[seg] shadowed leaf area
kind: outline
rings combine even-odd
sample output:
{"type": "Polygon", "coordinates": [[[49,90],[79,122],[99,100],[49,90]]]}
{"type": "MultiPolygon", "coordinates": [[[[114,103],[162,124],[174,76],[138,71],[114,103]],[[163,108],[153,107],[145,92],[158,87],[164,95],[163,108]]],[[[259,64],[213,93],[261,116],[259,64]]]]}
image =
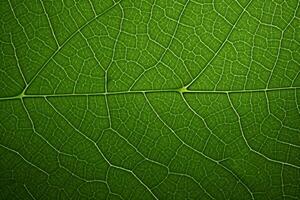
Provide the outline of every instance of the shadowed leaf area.
{"type": "Polygon", "coordinates": [[[95,199],[138,199],[180,200],[187,199],[228,199],[239,200],[248,199],[293,200],[300,198],[300,1],[295,0],[70,0],[0,0],[0,199],[6,200],[21,199],[95,199]]]}

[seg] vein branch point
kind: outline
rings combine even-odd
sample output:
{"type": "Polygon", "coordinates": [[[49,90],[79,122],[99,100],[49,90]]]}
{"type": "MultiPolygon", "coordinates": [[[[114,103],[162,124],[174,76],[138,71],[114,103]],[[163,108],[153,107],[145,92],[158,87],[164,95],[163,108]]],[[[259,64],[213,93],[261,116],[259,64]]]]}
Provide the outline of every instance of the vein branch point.
{"type": "Polygon", "coordinates": [[[19,98],[23,98],[25,95],[25,90],[23,90],[20,94],[15,97],[19,98]]]}
{"type": "Polygon", "coordinates": [[[178,90],[181,94],[182,93],[190,91],[186,88],[188,87],[181,87],[183,88],[179,88],[178,90]]]}

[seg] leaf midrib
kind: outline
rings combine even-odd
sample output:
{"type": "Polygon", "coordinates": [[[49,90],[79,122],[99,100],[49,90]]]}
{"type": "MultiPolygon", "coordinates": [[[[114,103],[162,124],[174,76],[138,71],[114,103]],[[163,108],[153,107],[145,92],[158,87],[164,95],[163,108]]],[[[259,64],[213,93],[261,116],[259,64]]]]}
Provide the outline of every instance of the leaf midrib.
{"type": "Polygon", "coordinates": [[[282,91],[291,90],[299,90],[300,88],[300,87],[295,87],[291,86],[293,87],[272,88],[266,89],[262,89],[240,90],[184,90],[181,88],[177,89],[149,90],[143,90],[121,91],[105,92],[85,93],[69,93],[47,94],[26,94],[23,92],[20,94],[15,96],[1,97],[0,96],[0,101],[17,99],[24,98],[40,98],[55,97],[86,96],[97,96],[114,95],[127,94],[148,93],[166,93],[170,92],[183,93],[188,93],[192,94],[193,93],[197,94],[201,93],[206,94],[224,94],[243,93],[247,93],[268,92],[282,91]]]}

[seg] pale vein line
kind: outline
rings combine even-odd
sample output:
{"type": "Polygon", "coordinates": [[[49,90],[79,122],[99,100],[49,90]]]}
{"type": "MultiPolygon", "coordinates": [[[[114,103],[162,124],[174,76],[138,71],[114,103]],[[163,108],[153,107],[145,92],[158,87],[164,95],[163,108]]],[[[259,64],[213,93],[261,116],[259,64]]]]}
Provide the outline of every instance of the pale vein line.
{"type": "MultiPolygon", "coordinates": [[[[47,94],[23,94],[15,96],[1,97],[0,96],[0,101],[9,100],[11,100],[23,98],[34,98],[55,97],[66,97],[87,96],[94,96],[115,95],[123,95],[141,93],[161,93],[176,92],[180,92],[180,89],[169,89],[157,90],[153,89],[155,90],[144,90],[122,91],[103,92],[89,93],[69,93],[47,94]]],[[[300,89],[300,87],[287,87],[285,88],[273,88],[267,89],[245,90],[234,90],[230,91],[222,90],[214,90],[216,91],[210,90],[187,90],[182,93],[209,94],[224,94],[231,93],[229,94],[238,93],[246,93],[267,92],[273,92],[278,91],[295,90],[300,89]]]]}
{"type": "Polygon", "coordinates": [[[294,86],[297,79],[300,75],[300,70],[294,78],[294,80],[293,80],[291,85],[294,86]]]}
{"type": "Polygon", "coordinates": [[[94,16],[98,16],[97,15],[94,5],[91,1],[92,0],[88,0],[93,12],[94,16]]]}
{"type": "Polygon", "coordinates": [[[25,93],[29,87],[43,70],[54,57],[55,56],[59,53],[62,48],[73,38],[76,34],[82,30],[91,23],[97,19],[105,14],[112,9],[122,1],[119,1],[114,4],[107,9],[105,10],[100,14],[96,16],[90,20],[88,21],[84,24],[78,29],[74,32],[58,47],[56,51],[53,52],[50,56],[44,63],[41,68],[40,68],[29,82],[27,86],[24,89],[23,93],[25,93]]]}
{"type": "Polygon", "coordinates": [[[81,31],[79,31],[80,34],[86,42],[87,45],[91,51],[95,60],[99,66],[100,66],[103,71],[105,71],[104,67],[102,66],[99,60],[96,55],[95,51],[94,50],[90,44],[89,40],[87,39],[81,31]]]}
{"type": "Polygon", "coordinates": [[[208,125],[204,118],[193,109],[195,108],[192,108],[192,107],[187,101],[183,94],[184,93],[180,93],[183,100],[186,105],[192,112],[193,113],[199,118],[200,118],[203,123],[204,124],[206,129],[210,132],[210,134],[217,138],[219,141],[225,145],[226,145],[225,141],[224,141],[216,135],[213,132],[208,126],[208,125]]]}
{"type": "Polygon", "coordinates": [[[12,34],[10,32],[9,36],[10,34],[10,41],[12,45],[14,51],[14,55],[17,65],[19,72],[25,85],[27,85],[27,81],[26,80],[23,72],[21,68],[19,60],[17,55],[17,51],[15,50],[17,50],[13,42],[12,38],[12,34]]]}
{"type": "Polygon", "coordinates": [[[274,163],[286,165],[297,169],[300,169],[300,166],[299,166],[289,163],[284,162],[277,160],[272,159],[267,156],[263,154],[258,151],[254,150],[249,144],[246,138],[242,127],[241,118],[239,114],[235,108],[230,97],[229,93],[227,93],[227,97],[231,107],[233,110],[238,119],[238,123],[240,131],[242,135],[242,137],[249,150],[254,153],[260,156],[269,161],[274,163]]]}
{"type": "Polygon", "coordinates": [[[273,76],[273,73],[275,69],[277,64],[278,64],[279,58],[282,48],[282,42],[284,34],[286,30],[290,25],[292,23],[296,16],[297,11],[299,7],[300,1],[298,0],[297,8],[295,10],[294,15],[290,21],[286,26],[281,32],[280,41],[277,54],[276,58],[275,63],[272,68],[268,78],[266,88],[269,88],[270,82],[273,76]]]}
{"type": "Polygon", "coordinates": [[[125,17],[124,18],[125,14],[123,8],[120,3],[119,5],[121,12],[121,20],[120,25],[118,31],[119,29],[119,31],[114,42],[114,45],[112,51],[112,58],[105,71],[105,80],[104,84],[105,92],[108,92],[108,72],[110,68],[114,61],[116,49],[116,47],[119,41],[119,38],[121,34],[123,26],[123,22],[125,17]]]}
{"type": "MultiPolygon", "coordinates": [[[[35,165],[29,161],[21,154],[17,151],[11,148],[5,146],[1,144],[0,143],[0,147],[1,147],[16,154],[22,158],[25,162],[35,168],[44,173],[45,173],[49,178],[50,174],[42,169],[36,165],[35,165]]],[[[59,167],[65,170],[70,174],[80,180],[87,183],[98,182],[105,184],[108,186],[107,182],[106,182],[102,180],[88,180],[81,177],[77,175],[76,174],[65,167],[63,166],[59,163],[59,167]]],[[[60,154],[71,156],[71,155],[61,152],[54,148],[55,151],[60,154]]]]}
{"type": "MultiPolygon", "coordinates": [[[[283,122],[275,115],[271,112],[270,101],[268,95],[268,93],[266,92],[264,92],[266,100],[267,109],[268,111],[268,115],[273,117],[280,123],[281,127],[281,128],[285,128],[296,132],[298,132],[300,131],[294,128],[290,127],[289,127],[283,124],[283,122]]],[[[264,133],[261,134],[265,136],[265,137],[269,139],[274,140],[279,143],[295,147],[296,148],[300,148],[300,146],[296,144],[290,143],[288,143],[284,141],[280,140],[277,138],[273,138],[264,134],[264,133]]],[[[260,131],[262,132],[261,128],[264,122],[267,118],[269,116],[266,116],[260,125],[260,131]]]]}
{"type": "Polygon", "coordinates": [[[17,17],[13,8],[10,0],[8,0],[9,5],[14,17],[18,24],[22,29],[22,30],[24,33],[28,41],[30,40],[27,34],[23,25],[22,25],[17,17]]]}
{"type": "Polygon", "coordinates": [[[201,183],[194,178],[194,177],[187,174],[183,174],[175,172],[170,172],[169,175],[181,176],[186,177],[190,179],[198,185],[205,193],[206,194],[208,195],[210,199],[216,199],[216,198],[212,196],[207,192],[206,192],[205,188],[201,185],[201,183]]]}
{"type": "MultiPolygon", "coordinates": [[[[169,42],[167,47],[166,47],[164,51],[160,57],[153,66],[146,70],[137,77],[136,79],[129,88],[130,91],[137,83],[145,73],[147,71],[148,71],[154,67],[158,65],[157,64],[161,63],[162,60],[169,49],[173,41],[178,30],[178,28],[180,24],[180,22],[185,10],[188,5],[190,1],[191,0],[187,0],[182,9],[180,13],[177,21],[176,26],[169,42]]],[[[175,75],[182,83],[182,82],[181,78],[176,74],[175,75]]],[[[188,69],[186,69],[186,70],[191,78],[192,77],[188,69]]],[[[173,71],[172,69],[169,70],[173,71]]]]}
{"type": "Polygon", "coordinates": [[[56,35],[55,37],[55,33],[51,22],[48,14],[44,6],[43,0],[39,0],[41,4],[42,7],[47,19],[51,32],[52,35],[58,48],[60,48],[60,45],[58,41],[56,35]]]}
{"type": "Polygon", "coordinates": [[[295,87],[295,100],[296,106],[299,114],[300,116],[300,105],[298,105],[298,98],[297,94],[297,90],[295,87]]]}
{"type": "MultiPolygon", "coordinates": [[[[25,111],[30,122],[34,133],[45,142],[54,150],[59,154],[70,156],[72,157],[73,156],[63,152],[62,152],[57,149],[51,144],[41,135],[35,130],[35,127],[28,110],[23,101],[22,99],[22,104],[25,111]]],[[[0,145],[0,146],[20,156],[24,161],[40,171],[41,171],[47,175],[49,177],[50,174],[44,170],[39,167],[35,165],[29,161],[21,154],[15,150],[7,147],[1,144],[0,145]]],[[[108,184],[104,181],[100,180],[87,180],[77,175],[76,174],[65,167],[61,165],[59,160],[58,158],[59,166],[59,167],[65,170],[70,174],[75,177],[85,182],[99,182],[103,183],[107,185],[108,184]]]]}
{"type": "Polygon", "coordinates": [[[284,165],[282,165],[281,170],[280,177],[281,175],[281,191],[284,198],[285,199],[284,183],[284,176],[283,175],[284,165]]]}
{"type": "Polygon", "coordinates": [[[221,51],[231,35],[235,28],[238,23],[248,7],[252,2],[254,0],[250,0],[243,10],[233,25],[231,29],[227,35],[227,36],[224,40],[220,47],[218,49],[213,56],[204,67],[195,78],[190,81],[186,86],[186,88],[190,87],[203,73],[207,68],[212,63],[219,53],[221,51]]]}
{"type": "Polygon", "coordinates": [[[25,184],[23,184],[23,185],[25,189],[32,199],[36,200],[36,199],[29,190],[25,184]]]}
{"type": "Polygon", "coordinates": [[[109,166],[117,169],[125,171],[131,174],[135,177],[137,181],[139,181],[152,196],[156,199],[158,199],[157,198],[144,182],[137,176],[135,174],[132,170],[122,167],[112,164],[106,157],[103,153],[102,151],[97,144],[97,143],[88,137],[77,128],[70,122],[69,121],[61,112],[57,109],[56,108],[46,97],[45,100],[55,112],[67,122],[73,129],[87,140],[93,144],[101,155],[102,158],[106,161],[109,166]]]}
{"type": "MultiPolygon", "coordinates": [[[[60,154],[72,157],[74,156],[63,152],[62,152],[55,147],[45,138],[40,134],[36,131],[34,123],[26,106],[22,98],[21,101],[21,102],[28,118],[31,124],[33,132],[34,133],[40,138],[55,151],[59,154],[58,155],[60,154]]],[[[58,156],[57,158],[59,165],[59,167],[65,170],[73,176],[79,179],[80,180],[87,182],[100,182],[105,183],[104,181],[100,180],[87,180],[79,176],[65,167],[61,165],[58,156]]]]}
{"type": "MultiPolygon", "coordinates": [[[[253,195],[251,191],[245,183],[235,174],[229,169],[223,165],[222,165],[220,161],[215,160],[211,158],[202,152],[194,148],[188,144],[178,136],[172,128],[162,119],[153,106],[149,100],[145,93],[144,92],[144,96],[151,109],[153,112],[164,125],[168,130],[172,132],[172,133],[176,138],[179,141],[188,148],[204,157],[205,158],[214,163],[222,168],[226,171],[230,173],[237,181],[238,182],[240,182],[251,195],[252,199],[254,199],[253,195]]],[[[211,196],[205,189],[204,192],[211,196]]]]}
{"type": "Polygon", "coordinates": [[[109,124],[109,128],[113,127],[112,126],[112,123],[111,118],[110,111],[108,103],[108,99],[107,95],[104,95],[105,99],[105,101],[107,112],[109,124]]]}
{"type": "Polygon", "coordinates": [[[49,177],[50,174],[36,165],[27,160],[24,156],[17,151],[8,147],[7,147],[2,144],[0,144],[0,148],[1,147],[7,150],[16,154],[24,160],[22,161],[24,161],[28,164],[40,171],[47,175],[49,177]]]}
{"type": "MultiPolygon", "coordinates": [[[[106,101],[107,104],[107,95],[104,94],[118,94],[137,93],[144,93],[145,97],[149,104],[153,111],[153,109],[149,101],[145,94],[145,93],[156,92],[178,92],[174,90],[166,91],[157,91],[154,90],[150,91],[138,91],[114,92],[106,93],[108,92],[102,93],[94,93],[97,95],[105,95],[106,101]]],[[[242,90],[240,91],[230,91],[232,92],[224,91],[217,91],[214,93],[227,93],[231,106],[235,112],[239,119],[240,129],[241,127],[240,119],[239,115],[233,106],[233,105],[230,98],[229,93],[249,92],[259,92],[263,90],[242,90]]],[[[0,146],[1,146],[6,149],[15,153],[20,156],[26,161],[22,155],[18,152],[2,145],[1,143],[0,146]]],[[[22,97],[49,97],[52,95],[25,95],[22,97]]],[[[187,91],[187,93],[206,93],[211,92],[213,91],[187,91]]],[[[54,35],[54,33],[50,22],[48,18],[49,24],[52,32],[54,35]]],[[[28,189],[27,190],[25,183],[24,186],[25,188],[33,198],[34,199],[35,199],[31,194],[28,189]]],[[[21,74],[26,84],[26,80],[24,78],[22,71],[20,71],[21,74]]],[[[271,89],[270,89],[266,89],[263,91],[275,91],[271,89]]],[[[127,170],[134,175],[135,177],[135,175],[131,170],[127,170]]],[[[56,39],[55,34],[54,36],[59,48],[59,45],[56,39]]],[[[70,94],[70,96],[72,95],[77,96],[81,95],[81,94],[77,95],[73,94],[70,94]]],[[[83,94],[84,95],[94,95],[92,94],[83,94]]],[[[82,29],[82,26],[76,33],[82,29]]],[[[34,165],[33,164],[28,161],[29,164],[32,165],[34,165]]],[[[25,109],[28,115],[28,113],[26,107],[25,108],[25,109]]],[[[31,82],[27,85],[29,85],[33,82],[29,81],[31,82]]],[[[35,77],[40,73],[38,72],[35,77]]],[[[57,54],[57,53],[59,50],[54,53],[57,54]]],[[[247,140],[245,140],[247,144],[248,146],[247,140]]],[[[73,37],[72,34],[70,39],[73,37]]],[[[251,147],[249,145],[250,149],[251,151],[251,147]]],[[[145,184],[144,186],[147,188],[147,187],[145,184]]],[[[48,19],[47,13],[45,12],[47,16],[48,19]]],[[[26,87],[24,91],[26,90],[27,86],[26,87]]],[[[161,121],[166,125],[162,120],[161,121]]],[[[284,90],[286,89],[288,88],[284,88],[284,90]]],[[[139,180],[137,176],[136,178],[139,180]]],[[[41,4],[43,5],[42,1],[41,4]]],[[[220,50],[222,47],[221,45],[220,50]]],[[[49,62],[51,59],[50,57],[49,62]]],[[[34,77],[32,80],[35,79],[34,77]]],[[[103,14],[102,12],[101,16],[103,14]]],[[[64,45],[63,43],[62,47],[64,45]]],[[[54,54],[53,58],[55,56],[54,54]]],[[[67,93],[66,97],[68,95],[67,93]]],[[[127,169],[125,169],[126,172],[127,169]]],[[[142,184],[144,183],[142,182],[141,182],[142,184]]],[[[105,10],[104,13],[106,12],[105,10]]],[[[282,89],[277,89],[280,90],[282,89]]],[[[0,100],[2,99],[1,97],[0,100]]],[[[31,118],[30,119],[32,122],[31,118]]],[[[111,121],[110,124],[111,126],[111,121]]],[[[243,135],[243,130],[242,133],[243,135]]],[[[286,163],[281,163],[284,164],[286,163]]]]}

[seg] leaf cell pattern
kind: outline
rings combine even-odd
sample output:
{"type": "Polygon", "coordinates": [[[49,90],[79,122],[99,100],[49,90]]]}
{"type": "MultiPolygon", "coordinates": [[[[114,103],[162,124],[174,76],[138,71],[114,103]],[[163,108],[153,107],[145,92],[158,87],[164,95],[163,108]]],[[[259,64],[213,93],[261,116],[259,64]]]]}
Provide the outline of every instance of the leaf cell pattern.
{"type": "Polygon", "coordinates": [[[1,50],[0,97],[0,199],[300,199],[300,1],[296,0],[96,0],[77,1],[71,0],[2,0],[0,4],[0,46],[1,50]]]}

